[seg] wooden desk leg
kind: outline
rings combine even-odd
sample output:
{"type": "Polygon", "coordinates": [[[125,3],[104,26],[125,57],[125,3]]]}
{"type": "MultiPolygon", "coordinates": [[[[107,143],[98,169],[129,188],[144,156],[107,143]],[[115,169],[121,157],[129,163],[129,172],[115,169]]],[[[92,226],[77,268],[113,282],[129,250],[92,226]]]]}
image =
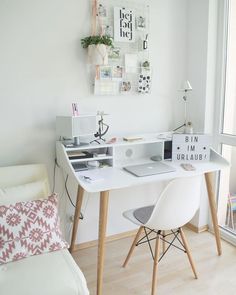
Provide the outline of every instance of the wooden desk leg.
{"type": "Polygon", "coordinates": [[[75,242],[77,234],[78,227],[80,215],[83,198],[84,193],[84,189],[82,187],[78,186],[77,194],[76,207],[75,206],[74,220],[72,232],[71,243],[69,250],[71,254],[75,249],[75,242]]]}
{"type": "MultiPolygon", "coordinates": [[[[162,245],[162,251],[165,252],[166,250],[166,244],[164,240],[163,240],[162,245]]],[[[166,231],[162,231],[163,236],[165,236],[162,238],[165,239],[165,237],[166,231]]]]}
{"type": "Polygon", "coordinates": [[[222,254],[222,250],[220,237],[220,233],[218,224],[217,209],[215,196],[212,183],[212,177],[211,173],[205,173],[205,178],[207,187],[209,203],[211,214],[214,231],[216,242],[217,247],[218,255],[221,255],[222,254]]]}
{"type": "Polygon", "coordinates": [[[106,231],[107,221],[108,205],[109,195],[109,191],[104,191],[100,193],[100,202],[99,223],[99,230],[98,247],[98,251],[97,272],[97,295],[102,295],[103,279],[104,261],[105,243],[106,231]]]}

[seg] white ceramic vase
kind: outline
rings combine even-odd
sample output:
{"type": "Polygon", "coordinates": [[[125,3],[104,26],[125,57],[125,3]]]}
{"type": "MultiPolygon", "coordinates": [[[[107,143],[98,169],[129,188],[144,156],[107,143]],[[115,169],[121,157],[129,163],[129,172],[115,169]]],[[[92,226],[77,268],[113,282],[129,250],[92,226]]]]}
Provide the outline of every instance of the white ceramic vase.
{"type": "Polygon", "coordinates": [[[95,65],[107,65],[108,63],[108,53],[107,46],[103,44],[99,44],[95,45],[94,44],[88,46],[88,51],[89,63],[95,65]]]}

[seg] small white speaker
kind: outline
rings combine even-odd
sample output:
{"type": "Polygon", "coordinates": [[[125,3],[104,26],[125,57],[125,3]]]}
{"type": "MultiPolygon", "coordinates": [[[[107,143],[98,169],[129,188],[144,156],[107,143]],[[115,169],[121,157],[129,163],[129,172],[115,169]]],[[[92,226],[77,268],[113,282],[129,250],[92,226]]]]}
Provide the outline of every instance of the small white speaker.
{"type": "Polygon", "coordinates": [[[56,135],[64,137],[73,139],[74,137],[75,141],[75,145],[79,145],[78,137],[81,136],[91,135],[96,133],[96,115],[81,115],[79,116],[57,116],[56,119],[56,135]]]}

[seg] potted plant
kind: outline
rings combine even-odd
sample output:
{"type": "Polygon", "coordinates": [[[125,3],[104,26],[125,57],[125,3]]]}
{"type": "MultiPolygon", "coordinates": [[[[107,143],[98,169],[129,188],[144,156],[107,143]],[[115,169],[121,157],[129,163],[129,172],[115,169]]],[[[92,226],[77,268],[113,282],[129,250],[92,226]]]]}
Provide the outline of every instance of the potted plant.
{"type": "Polygon", "coordinates": [[[81,44],[83,48],[88,48],[88,50],[89,62],[94,65],[107,65],[108,63],[108,47],[113,47],[113,42],[110,36],[105,35],[101,36],[99,35],[95,35],[97,36],[91,36],[81,39],[81,44]]]}

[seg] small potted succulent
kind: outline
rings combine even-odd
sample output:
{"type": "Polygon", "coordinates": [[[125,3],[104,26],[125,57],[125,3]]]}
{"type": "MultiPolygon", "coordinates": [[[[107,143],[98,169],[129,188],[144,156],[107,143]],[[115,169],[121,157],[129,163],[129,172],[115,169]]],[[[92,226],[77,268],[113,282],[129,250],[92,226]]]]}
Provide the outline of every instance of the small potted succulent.
{"type": "Polygon", "coordinates": [[[108,49],[109,47],[113,47],[113,42],[110,36],[105,35],[101,36],[99,35],[95,35],[97,36],[91,36],[81,39],[81,44],[83,48],[88,48],[89,63],[93,64],[94,65],[107,65],[108,63],[108,49]]]}

